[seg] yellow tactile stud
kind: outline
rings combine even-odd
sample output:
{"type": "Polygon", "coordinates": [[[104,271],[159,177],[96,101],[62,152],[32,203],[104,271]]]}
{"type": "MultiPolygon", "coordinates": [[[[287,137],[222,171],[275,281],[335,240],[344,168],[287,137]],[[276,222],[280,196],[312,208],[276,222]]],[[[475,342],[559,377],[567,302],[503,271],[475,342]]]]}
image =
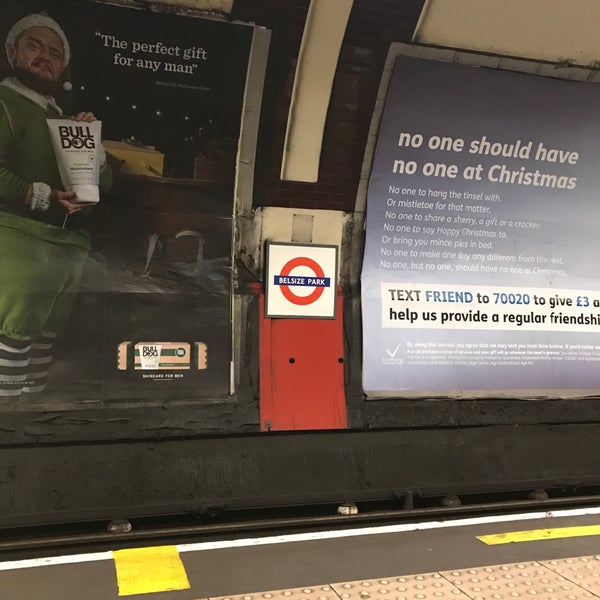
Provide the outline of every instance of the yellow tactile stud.
{"type": "Polygon", "coordinates": [[[162,592],[189,589],[190,585],[176,546],[159,546],[149,548],[129,549],[114,551],[113,556],[116,568],[119,596],[124,596],[156,592],[162,592]]]}

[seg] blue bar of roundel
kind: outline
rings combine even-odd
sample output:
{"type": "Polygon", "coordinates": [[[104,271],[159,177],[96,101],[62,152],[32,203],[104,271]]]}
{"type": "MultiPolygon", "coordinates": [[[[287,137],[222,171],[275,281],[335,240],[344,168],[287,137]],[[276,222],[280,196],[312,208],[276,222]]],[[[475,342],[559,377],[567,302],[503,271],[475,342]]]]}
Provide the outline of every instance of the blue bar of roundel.
{"type": "Polygon", "coordinates": [[[300,277],[288,276],[280,276],[276,275],[274,278],[274,285],[288,285],[312,287],[330,287],[330,278],[326,278],[308,277],[304,276],[300,277]],[[290,284],[289,280],[293,280],[294,282],[290,284]]]}

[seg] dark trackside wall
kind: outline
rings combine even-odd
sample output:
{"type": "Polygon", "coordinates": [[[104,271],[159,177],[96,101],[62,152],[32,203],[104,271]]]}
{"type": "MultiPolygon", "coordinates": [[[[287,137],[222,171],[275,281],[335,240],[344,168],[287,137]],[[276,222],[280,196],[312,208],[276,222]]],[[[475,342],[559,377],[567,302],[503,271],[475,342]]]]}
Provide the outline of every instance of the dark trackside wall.
{"type": "Polygon", "coordinates": [[[598,483],[597,454],[593,452],[600,432],[600,424],[541,426],[498,426],[461,428],[418,428],[372,431],[274,433],[251,435],[127,442],[2,447],[0,458],[0,527],[75,521],[187,513],[196,515],[238,509],[381,500],[394,501],[399,509],[407,498],[519,491],[524,499],[530,490],[547,487],[576,491],[598,483]]]}

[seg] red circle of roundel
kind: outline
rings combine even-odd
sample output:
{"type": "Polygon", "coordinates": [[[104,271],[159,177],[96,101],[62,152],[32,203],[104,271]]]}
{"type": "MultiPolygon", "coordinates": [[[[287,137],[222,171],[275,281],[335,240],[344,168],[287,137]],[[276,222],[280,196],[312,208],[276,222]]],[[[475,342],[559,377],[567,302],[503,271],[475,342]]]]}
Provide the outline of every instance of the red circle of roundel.
{"type": "MultiPolygon", "coordinates": [[[[316,277],[321,278],[325,277],[323,270],[319,264],[311,258],[305,257],[297,257],[288,261],[281,270],[280,276],[288,276],[295,267],[301,266],[305,266],[313,270],[316,277]]],[[[315,288],[313,292],[306,296],[298,296],[291,291],[288,285],[279,285],[281,292],[288,301],[297,305],[308,305],[318,300],[323,293],[325,288],[320,286],[315,288]]]]}

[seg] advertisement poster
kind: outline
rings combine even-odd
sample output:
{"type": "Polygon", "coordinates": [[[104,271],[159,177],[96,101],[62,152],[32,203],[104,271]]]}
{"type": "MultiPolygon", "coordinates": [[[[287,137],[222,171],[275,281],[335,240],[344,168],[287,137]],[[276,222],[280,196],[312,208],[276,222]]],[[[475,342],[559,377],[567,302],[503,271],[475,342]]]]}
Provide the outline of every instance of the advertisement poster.
{"type": "Polygon", "coordinates": [[[366,245],[362,275],[364,388],[367,395],[383,397],[395,395],[520,396],[581,396],[600,389],[600,215],[598,158],[600,154],[600,90],[596,84],[559,80],[475,67],[402,57],[396,61],[384,108],[368,191],[366,245]]]}
{"type": "Polygon", "coordinates": [[[139,406],[140,402],[225,398],[229,392],[231,352],[231,276],[233,193],[236,157],[252,27],[209,19],[161,13],[83,0],[22,1],[10,0],[3,3],[1,35],[0,130],[0,246],[3,259],[0,268],[0,401],[5,405],[117,402],[139,406]],[[95,197],[86,178],[98,171],[95,197]],[[93,132],[101,120],[101,144],[93,132]],[[64,172],[59,171],[60,156],[67,156],[64,172]],[[56,126],[54,144],[49,133],[56,126]]]}

